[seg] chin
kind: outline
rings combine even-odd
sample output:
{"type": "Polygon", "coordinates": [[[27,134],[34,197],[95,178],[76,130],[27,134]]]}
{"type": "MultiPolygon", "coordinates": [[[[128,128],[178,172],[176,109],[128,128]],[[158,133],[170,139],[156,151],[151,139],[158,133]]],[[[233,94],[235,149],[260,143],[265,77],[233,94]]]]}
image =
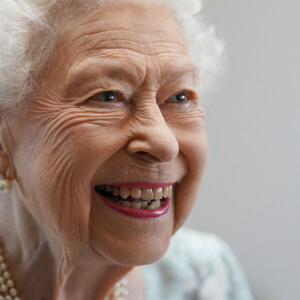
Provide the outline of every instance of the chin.
{"type": "Polygon", "coordinates": [[[167,213],[157,218],[149,219],[138,218],[122,214],[110,208],[104,203],[95,197],[91,209],[89,226],[90,238],[90,245],[99,258],[105,259],[106,262],[111,263],[115,265],[132,266],[144,265],[154,263],[164,255],[168,248],[174,227],[174,206],[172,202],[167,213]]]}
{"type": "Polygon", "coordinates": [[[153,236],[150,237],[146,235],[143,237],[139,237],[130,240],[122,239],[118,241],[104,241],[103,239],[99,239],[98,242],[93,241],[92,246],[94,250],[100,257],[111,263],[115,265],[130,266],[147,265],[155,262],[159,260],[164,255],[168,248],[171,236],[171,234],[165,235],[163,236],[161,235],[157,237],[153,236]]]}
{"type": "Polygon", "coordinates": [[[171,209],[168,214],[158,219],[151,221],[144,221],[133,218],[126,217],[126,222],[122,221],[122,217],[115,220],[114,226],[107,228],[102,222],[102,226],[94,226],[95,220],[91,217],[90,230],[91,246],[98,256],[100,258],[115,265],[132,266],[144,265],[153,263],[159,260],[164,255],[168,248],[173,230],[173,210],[171,209]]]}
{"type": "Polygon", "coordinates": [[[129,249],[125,249],[122,253],[121,257],[119,256],[115,259],[114,263],[121,265],[131,266],[135,266],[151,264],[161,259],[167,250],[170,242],[170,238],[166,239],[158,239],[150,240],[147,244],[139,245],[134,245],[134,247],[129,247],[129,249]]]}

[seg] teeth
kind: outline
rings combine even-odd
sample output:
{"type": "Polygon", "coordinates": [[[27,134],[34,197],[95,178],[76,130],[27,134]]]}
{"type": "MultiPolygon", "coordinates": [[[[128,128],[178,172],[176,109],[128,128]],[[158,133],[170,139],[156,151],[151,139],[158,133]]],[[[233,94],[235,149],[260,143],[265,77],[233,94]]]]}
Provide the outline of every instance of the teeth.
{"type": "Polygon", "coordinates": [[[169,188],[170,187],[167,186],[163,187],[163,196],[164,198],[168,197],[169,193],[169,188]]]}
{"type": "Polygon", "coordinates": [[[141,189],[136,188],[132,188],[131,191],[131,197],[136,198],[136,199],[141,198],[141,189]]]}
{"type": "Polygon", "coordinates": [[[147,201],[141,201],[141,208],[144,209],[147,207],[148,203],[147,201]]]}
{"type": "Polygon", "coordinates": [[[119,204],[128,208],[139,209],[146,209],[151,210],[160,208],[162,205],[161,201],[159,200],[154,200],[156,201],[151,201],[149,205],[147,201],[136,202],[122,201],[118,202],[119,204]]]}
{"type": "Polygon", "coordinates": [[[160,207],[161,205],[161,201],[160,200],[156,200],[153,202],[155,209],[160,207]]]}
{"type": "Polygon", "coordinates": [[[131,204],[131,208],[140,209],[141,207],[141,202],[132,202],[131,204]]]}
{"type": "Polygon", "coordinates": [[[163,198],[172,197],[172,186],[168,186],[152,189],[126,188],[122,187],[105,185],[97,186],[98,190],[107,192],[111,193],[116,197],[120,196],[123,200],[116,198],[112,200],[119,204],[129,208],[140,209],[156,209],[162,206],[163,198]],[[131,201],[125,200],[130,196],[135,199],[140,199],[137,201],[131,201]]]}
{"type": "Polygon", "coordinates": [[[129,208],[131,207],[131,203],[128,201],[122,201],[122,205],[129,208]]]}
{"type": "Polygon", "coordinates": [[[120,194],[120,188],[116,186],[114,186],[113,189],[113,195],[115,196],[119,196],[120,194]]]}
{"type": "Polygon", "coordinates": [[[169,190],[168,197],[171,198],[172,196],[172,186],[169,186],[169,190]]]}
{"type": "Polygon", "coordinates": [[[156,208],[155,204],[152,202],[151,203],[151,204],[147,206],[147,209],[152,210],[156,208]]]}
{"type": "Polygon", "coordinates": [[[120,190],[120,195],[123,199],[127,199],[130,194],[130,190],[129,188],[125,188],[121,187],[120,190]]]}
{"type": "Polygon", "coordinates": [[[153,189],[153,197],[155,200],[159,200],[163,198],[163,189],[161,188],[156,188],[158,189],[153,189]]]}
{"type": "Polygon", "coordinates": [[[141,196],[142,199],[147,200],[148,200],[148,201],[153,199],[153,193],[152,189],[142,189],[141,196]]]}

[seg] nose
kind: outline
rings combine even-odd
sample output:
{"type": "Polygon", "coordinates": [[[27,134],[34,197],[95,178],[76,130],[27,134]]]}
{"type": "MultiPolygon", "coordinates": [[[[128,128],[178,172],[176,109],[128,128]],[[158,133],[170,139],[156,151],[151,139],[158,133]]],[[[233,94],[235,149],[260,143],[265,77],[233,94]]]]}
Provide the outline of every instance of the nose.
{"type": "Polygon", "coordinates": [[[135,116],[131,126],[131,138],[127,145],[127,152],[147,162],[155,162],[159,163],[172,161],[178,154],[179,150],[179,146],[175,136],[167,124],[158,106],[154,104],[148,113],[144,112],[135,116]]]}

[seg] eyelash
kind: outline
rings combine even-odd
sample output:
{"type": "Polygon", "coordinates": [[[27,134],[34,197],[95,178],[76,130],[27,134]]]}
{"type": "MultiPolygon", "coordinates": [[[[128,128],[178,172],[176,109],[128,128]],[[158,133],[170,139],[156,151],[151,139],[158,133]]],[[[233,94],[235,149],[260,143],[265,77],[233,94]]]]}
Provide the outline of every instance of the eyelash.
{"type": "MultiPolygon", "coordinates": [[[[184,104],[193,98],[191,92],[187,91],[181,91],[174,94],[171,96],[166,100],[161,102],[161,104],[169,103],[174,104],[184,104]],[[179,102],[174,101],[174,102],[168,100],[173,99],[178,96],[180,95],[184,95],[185,96],[185,100],[182,102],[181,103],[179,98],[179,102]]],[[[119,100],[123,98],[120,94],[120,93],[113,91],[104,91],[94,95],[87,100],[90,100],[105,103],[111,103],[116,102],[114,98],[111,102],[109,98],[113,96],[118,99],[119,97],[119,100]],[[104,101],[99,101],[99,100],[101,96],[105,96],[108,101],[107,100],[106,102],[104,97],[103,99],[104,101]]]]}
{"type": "Polygon", "coordinates": [[[169,103],[178,104],[184,104],[188,102],[188,101],[193,99],[192,98],[191,92],[185,91],[181,91],[171,96],[165,101],[162,103],[168,103],[169,98],[170,99],[173,99],[178,96],[183,95],[185,96],[185,100],[182,102],[180,102],[182,100],[177,98],[176,100],[179,100],[179,102],[172,102],[169,103]]]}

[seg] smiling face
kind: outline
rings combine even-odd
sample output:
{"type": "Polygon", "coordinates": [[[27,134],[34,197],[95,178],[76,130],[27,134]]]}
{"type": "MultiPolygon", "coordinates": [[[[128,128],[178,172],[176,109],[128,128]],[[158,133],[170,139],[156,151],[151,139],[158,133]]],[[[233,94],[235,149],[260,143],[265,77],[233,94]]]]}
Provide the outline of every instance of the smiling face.
{"type": "Polygon", "coordinates": [[[170,237],[190,213],[196,196],[206,159],[207,150],[203,110],[199,107],[195,86],[195,70],[190,60],[179,26],[170,13],[160,8],[145,9],[127,5],[123,7],[109,8],[67,21],[65,31],[57,47],[56,57],[40,88],[38,95],[27,104],[23,111],[5,120],[9,146],[17,177],[16,181],[25,204],[44,229],[48,227],[68,250],[75,253],[80,249],[93,249],[93,253],[113,263],[133,265],[150,263],[160,258],[168,247],[170,237]],[[165,186],[173,186],[173,195],[167,193],[165,186]],[[126,204],[121,201],[128,196],[126,204]]]}

